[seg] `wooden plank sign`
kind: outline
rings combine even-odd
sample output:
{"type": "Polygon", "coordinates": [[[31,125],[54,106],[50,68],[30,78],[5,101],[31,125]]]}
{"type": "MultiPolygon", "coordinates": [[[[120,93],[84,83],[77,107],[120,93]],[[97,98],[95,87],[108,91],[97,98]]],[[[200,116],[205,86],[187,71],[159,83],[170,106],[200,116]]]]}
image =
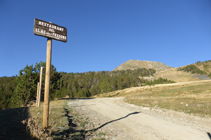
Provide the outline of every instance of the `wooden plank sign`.
{"type": "Polygon", "coordinates": [[[64,42],[67,42],[67,29],[64,27],[54,24],[50,22],[48,22],[35,18],[34,20],[34,24],[33,33],[36,35],[45,37],[53,39],[64,42]]]}

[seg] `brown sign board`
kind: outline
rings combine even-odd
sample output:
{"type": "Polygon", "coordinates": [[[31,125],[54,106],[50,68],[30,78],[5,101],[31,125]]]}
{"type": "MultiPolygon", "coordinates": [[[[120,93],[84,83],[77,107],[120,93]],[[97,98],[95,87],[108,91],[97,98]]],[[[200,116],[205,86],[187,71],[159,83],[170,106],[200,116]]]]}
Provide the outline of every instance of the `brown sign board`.
{"type": "Polygon", "coordinates": [[[34,24],[33,33],[36,35],[45,37],[53,39],[64,42],[67,42],[67,29],[64,27],[54,24],[50,22],[48,22],[35,18],[34,20],[34,24]]]}

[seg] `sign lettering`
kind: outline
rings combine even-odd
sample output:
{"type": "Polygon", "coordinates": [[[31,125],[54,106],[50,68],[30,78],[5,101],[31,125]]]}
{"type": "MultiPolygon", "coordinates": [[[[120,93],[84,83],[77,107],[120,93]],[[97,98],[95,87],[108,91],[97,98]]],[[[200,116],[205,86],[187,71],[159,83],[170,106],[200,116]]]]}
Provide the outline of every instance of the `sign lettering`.
{"type": "Polygon", "coordinates": [[[67,29],[65,27],[59,26],[55,24],[48,22],[38,19],[35,18],[34,21],[34,27],[33,31],[35,35],[37,35],[45,37],[50,38],[61,41],[66,42],[67,42],[67,29]]]}

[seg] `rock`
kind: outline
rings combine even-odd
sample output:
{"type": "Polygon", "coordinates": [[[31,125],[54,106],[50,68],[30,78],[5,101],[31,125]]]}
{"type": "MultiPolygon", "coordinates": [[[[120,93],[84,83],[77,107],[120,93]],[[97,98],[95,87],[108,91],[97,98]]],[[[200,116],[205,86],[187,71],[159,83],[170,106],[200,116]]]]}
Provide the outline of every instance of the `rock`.
{"type": "Polygon", "coordinates": [[[197,104],[197,107],[201,108],[199,107],[204,107],[204,104],[197,104]]]}
{"type": "Polygon", "coordinates": [[[61,127],[57,127],[57,129],[62,130],[67,130],[69,128],[61,127]]]}
{"type": "Polygon", "coordinates": [[[20,123],[25,124],[26,124],[26,120],[24,120],[20,123]]]}
{"type": "Polygon", "coordinates": [[[51,137],[47,137],[47,139],[45,140],[53,140],[53,138],[51,137]]]}
{"type": "Polygon", "coordinates": [[[143,110],[150,110],[150,108],[148,107],[143,107],[143,110]]]}

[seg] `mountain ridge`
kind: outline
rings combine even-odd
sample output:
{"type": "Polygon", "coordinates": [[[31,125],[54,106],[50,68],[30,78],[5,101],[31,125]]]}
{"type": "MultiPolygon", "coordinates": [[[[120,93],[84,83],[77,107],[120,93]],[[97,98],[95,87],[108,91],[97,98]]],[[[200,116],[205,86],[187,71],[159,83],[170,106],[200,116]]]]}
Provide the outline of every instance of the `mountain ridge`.
{"type": "Polygon", "coordinates": [[[156,62],[144,60],[145,61],[137,60],[129,60],[125,62],[114,69],[113,71],[121,70],[125,70],[129,69],[133,70],[139,68],[153,69],[157,71],[161,71],[164,70],[171,68],[171,67],[165,64],[160,62],[156,62]]]}

